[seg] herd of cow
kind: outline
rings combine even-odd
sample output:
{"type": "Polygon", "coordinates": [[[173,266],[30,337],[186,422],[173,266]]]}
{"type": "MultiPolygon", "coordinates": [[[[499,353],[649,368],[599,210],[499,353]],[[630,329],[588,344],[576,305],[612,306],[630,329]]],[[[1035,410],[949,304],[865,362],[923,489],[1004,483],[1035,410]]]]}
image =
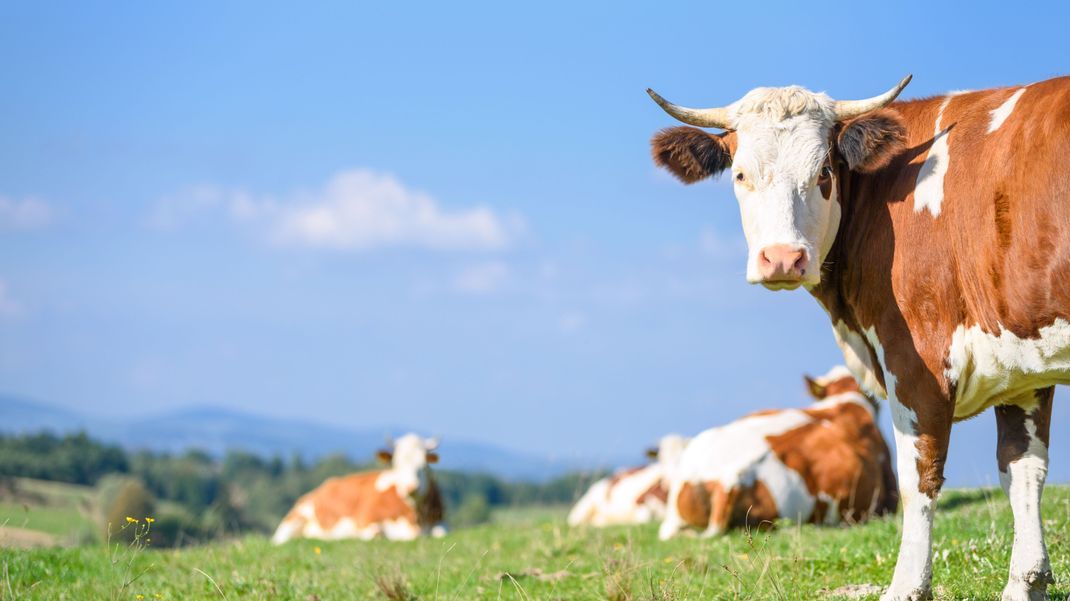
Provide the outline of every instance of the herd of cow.
{"type": "MultiPolygon", "coordinates": [[[[909,77],[883,94],[866,100],[838,101],[800,87],[756,88],[729,106],[699,109],[678,106],[647,90],[669,115],[689,125],[723,130],[714,134],[695,127],[675,127],[659,131],[652,140],[653,160],[687,184],[730,172],[748,246],[746,280],[773,290],[806,289],[827,313],[848,366],[810,383],[818,402],[807,408],[762,411],[687,440],[664,438],[655,464],[596,483],[569,516],[573,523],[604,524],[662,519],[662,539],[690,526],[712,536],[729,527],[782,517],[819,523],[852,522],[902,506],[902,537],[894,575],[883,601],[931,599],[933,520],[953,423],[994,407],[998,429],[996,465],[1012,508],[1014,537],[1004,601],[1047,599],[1052,576],[1039,505],[1047,472],[1049,433],[1054,385],[1070,383],[1070,78],[1058,78],[1022,86],[958,93],[894,103],[909,77]],[[898,492],[887,448],[873,420],[876,397],[887,399],[894,427],[898,492]]],[[[441,505],[432,481],[420,487],[422,467],[433,461],[433,443],[408,435],[395,445],[391,469],[328,482],[299,501],[280,526],[276,542],[298,535],[411,538],[423,531],[440,532],[441,505]]]]}

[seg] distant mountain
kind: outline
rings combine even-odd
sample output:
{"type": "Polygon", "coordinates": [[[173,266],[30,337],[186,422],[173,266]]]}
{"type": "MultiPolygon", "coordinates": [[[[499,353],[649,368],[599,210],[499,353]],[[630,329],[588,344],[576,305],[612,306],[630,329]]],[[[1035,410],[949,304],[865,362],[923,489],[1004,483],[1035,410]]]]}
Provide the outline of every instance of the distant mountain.
{"type": "MultiPolygon", "coordinates": [[[[306,459],[314,459],[333,453],[342,453],[356,460],[367,460],[384,444],[386,434],[399,435],[410,430],[402,426],[361,430],[353,430],[297,420],[273,418],[214,408],[192,408],[143,419],[118,421],[86,416],[74,411],[20,398],[0,396],[0,432],[12,433],[48,430],[58,433],[82,430],[101,440],[118,444],[129,449],[144,449],[176,453],[191,449],[199,449],[219,456],[229,449],[240,449],[265,456],[278,455],[288,457],[297,454],[306,459]]],[[[477,472],[485,472],[511,479],[544,480],[571,470],[606,467],[601,463],[556,459],[504,448],[491,444],[447,438],[443,444],[441,468],[477,472]]]]}

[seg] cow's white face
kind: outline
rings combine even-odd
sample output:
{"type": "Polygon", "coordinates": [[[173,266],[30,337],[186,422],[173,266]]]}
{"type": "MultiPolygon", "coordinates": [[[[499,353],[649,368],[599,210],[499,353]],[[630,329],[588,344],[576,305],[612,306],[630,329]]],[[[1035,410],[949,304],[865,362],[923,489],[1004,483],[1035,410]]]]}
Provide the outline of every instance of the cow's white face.
{"type": "Polygon", "coordinates": [[[887,92],[873,98],[856,101],[835,101],[822,93],[814,93],[800,87],[757,88],[726,108],[694,109],[674,105],[650,90],[650,95],[667,113],[688,124],[725,129],[725,134],[711,134],[692,127],[674,127],[657,132],[652,141],[653,160],[688,184],[726,171],[730,171],[748,245],[747,281],[775,289],[811,288],[821,282],[821,268],[835,240],[841,222],[841,206],[837,194],[837,172],[844,163],[851,170],[866,173],[885,167],[900,151],[906,140],[906,129],[895,112],[880,110],[894,100],[910,79],[909,75],[887,92]]]}
{"type": "Polygon", "coordinates": [[[690,439],[676,434],[671,434],[665,436],[660,439],[657,451],[657,461],[668,467],[674,467],[677,463],[685,448],[690,439]]]}
{"type": "Polygon", "coordinates": [[[437,461],[437,455],[433,452],[437,447],[437,442],[433,439],[425,439],[415,434],[409,433],[395,440],[390,458],[393,468],[400,470],[419,470],[428,464],[437,461]]]}
{"type": "Polygon", "coordinates": [[[746,280],[774,289],[793,289],[801,286],[811,287],[820,282],[820,267],[836,236],[840,216],[832,160],[832,131],[834,124],[830,99],[823,94],[815,94],[797,87],[754,90],[730,108],[735,118],[736,150],[732,158],[731,177],[740,209],[744,233],[748,244],[746,280]]]}

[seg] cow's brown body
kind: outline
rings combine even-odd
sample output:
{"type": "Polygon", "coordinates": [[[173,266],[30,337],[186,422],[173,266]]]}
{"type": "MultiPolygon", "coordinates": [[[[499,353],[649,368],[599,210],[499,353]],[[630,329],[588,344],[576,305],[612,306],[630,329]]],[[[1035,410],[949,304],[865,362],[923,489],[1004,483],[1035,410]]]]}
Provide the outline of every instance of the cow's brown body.
{"type": "MultiPolygon", "coordinates": [[[[999,435],[998,466],[1015,515],[1015,542],[1004,600],[1043,600],[1051,577],[1038,506],[1046,470],[1052,387],[1070,379],[1070,78],[1059,78],[1023,86],[959,93],[901,103],[873,112],[887,102],[866,103],[868,112],[840,118],[846,105],[797,88],[755,90],[734,108],[687,112],[654,96],[670,112],[687,122],[704,120],[741,131],[701,138],[693,128],[666,130],[654,140],[655,160],[689,183],[730,167],[742,137],[771,155],[805,142],[814,146],[813,131],[829,132],[829,167],[808,184],[797,168],[799,190],[819,188],[826,201],[835,189],[839,210],[830,212],[833,230],[815,226],[809,239],[761,240],[765,246],[751,249],[751,281],[776,289],[806,285],[828,313],[850,366],[869,388],[888,394],[896,427],[900,483],[904,507],[904,536],[896,572],[885,599],[921,599],[930,597],[932,515],[941,485],[952,423],[995,406],[999,435]],[[809,99],[796,113],[759,117],[738,110],[801,98],[809,99]],[[799,125],[791,144],[762,132],[778,118],[799,125]],[[832,231],[835,237],[827,252],[817,236],[832,231]],[[820,279],[808,261],[820,259],[820,279]]],[[[748,206],[751,231],[780,223],[748,206]]],[[[797,214],[817,197],[810,195],[805,202],[781,196],[797,214]]],[[[751,173],[739,173],[739,180],[749,186],[751,173]]],[[[883,97],[890,101],[906,81],[883,97]]]]}

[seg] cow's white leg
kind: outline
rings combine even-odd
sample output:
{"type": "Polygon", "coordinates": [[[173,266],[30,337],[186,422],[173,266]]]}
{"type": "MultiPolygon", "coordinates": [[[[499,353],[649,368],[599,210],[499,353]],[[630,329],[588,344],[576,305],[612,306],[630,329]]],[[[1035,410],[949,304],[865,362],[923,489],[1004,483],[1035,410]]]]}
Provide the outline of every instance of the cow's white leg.
{"type": "Polygon", "coordinates": [[[1047,599],[1047,585],[1053,582],[1050,564],[1044,540],[1040,504],[1047,471],[1048,455],[1048,426],[1050,418],[1053,387],[1038,391],[1019,406],[1001,406],[996,408],[998,435],[997,459],[999,464],[1001,485],[1010,499],[1014,522],[1014,535],[1008,582],[1002,594],[1003,601],[1037,601],[1047,599]]]}
{"type": "Polygon", "coordinates": [[[682,529],[684,525],[683,521],[679,515],[675,510],[670,509],[667,513],[659,528],[658,534],[659,540],[668,540],[674,537],[682,529]]]}
{"type": "Polygon", "coordinates": [[[931,490],[932,474],[922,474],[923,470],[937,470],[937,481],[942,477],[942,468],[946,450],[947,432],[942,436],[932,438],[943,439],[943,450],[935,449],[937,462],[933,465],[933,457],[921,457],[919,446],[919,435],[917,415],[897,400],[893,384],[889,387],[888,396],[892,412],[897,454],[897,469],[903,513],[903,526],[900,548],[892,582],[882,597],[882,601],[911,601],[931,599],[931,587],[932,567],[931,555],[933,522],[937,491],[931,490]],[[923,475],[926,482],[923,486],[923,475]]]}

